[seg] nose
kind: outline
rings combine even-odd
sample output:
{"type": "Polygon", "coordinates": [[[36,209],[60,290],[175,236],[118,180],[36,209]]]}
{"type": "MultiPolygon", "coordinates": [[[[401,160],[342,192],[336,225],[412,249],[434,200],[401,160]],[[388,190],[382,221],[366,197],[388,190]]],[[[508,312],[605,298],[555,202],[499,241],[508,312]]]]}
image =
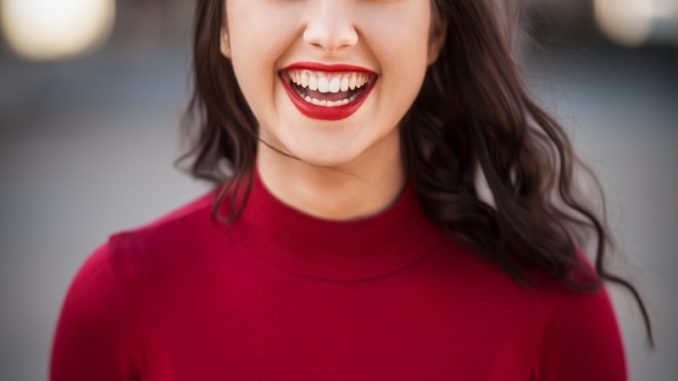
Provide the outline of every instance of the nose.
{"type": "Polygon", "coordinates": [[[344,48],[355,45],[358,41],[358,34],[353,25],[351,17],[351,8],[346,4],[352,1],[338,0],[319,0],[308,14],[308,22],[305,30],[303,36],[305,42],[321,50],[326,54],[333,54],[344,48]]]}

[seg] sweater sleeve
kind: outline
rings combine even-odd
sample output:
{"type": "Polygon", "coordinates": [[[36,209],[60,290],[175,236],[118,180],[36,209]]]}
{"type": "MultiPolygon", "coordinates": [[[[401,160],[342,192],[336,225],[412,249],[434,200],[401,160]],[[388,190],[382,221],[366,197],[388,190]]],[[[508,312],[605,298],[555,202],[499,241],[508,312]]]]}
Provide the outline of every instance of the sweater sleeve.
{"type": "Polygon", "coordinates": [[[627,381],[625,354],[617,321],[606,289],[602,287],[593,293],[577,293],[573,291],[564,291],[554,309],[542,339],[541,348],[536,366],[535,381],[569,381],[590,380],[627,381]]]}
{"type": "Polygon", "coordinates": [[[129,335],[127,324],[125,302],[112,271],[109,256],[110,247],[108,243],[95,249],[81,266],[71,283],[64,300],[53,338],[49,374],[50,381],[75,381],[84,380],[119,381],[132,379],[127,342],[129,335]]]}

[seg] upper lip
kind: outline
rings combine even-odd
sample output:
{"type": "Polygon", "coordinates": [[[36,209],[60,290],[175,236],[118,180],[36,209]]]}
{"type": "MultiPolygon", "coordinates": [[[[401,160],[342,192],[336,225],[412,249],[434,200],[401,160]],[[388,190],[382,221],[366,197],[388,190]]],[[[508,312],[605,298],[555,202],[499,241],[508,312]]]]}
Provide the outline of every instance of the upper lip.
{"type": "Polygon", "coordinates": [[[364,67],[350,64],[326,64],[318,62],[296,62],[282,69],[284,71],[296,70],[305,69],[317,71],[332,72],[362,72],[375,76],[378,74],[372,70],[368,69],[364,67]]]}

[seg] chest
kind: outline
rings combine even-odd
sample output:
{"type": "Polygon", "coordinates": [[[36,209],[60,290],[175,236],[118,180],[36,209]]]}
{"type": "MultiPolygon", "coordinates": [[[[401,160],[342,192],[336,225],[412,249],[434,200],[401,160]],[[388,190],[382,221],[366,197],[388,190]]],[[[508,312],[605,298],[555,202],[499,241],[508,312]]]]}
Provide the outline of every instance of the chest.
{"type": "Polygon", "coordinates": [[[269,285],[262,288],[239,289],[210,294],[204,298],[193,296],[189,302],[170,304],[147,316],[142,335],[143,379],[176,381],[193,380],[427,380],[529,380],[536,342],[528,324],[521,322],[521,314],[483,297],[466,298],[461,295],[430,293],[423,289],[393,287],[389,290],[347,289],[339,292],[335,289],[317,287],[308,290],[269,285]]]}

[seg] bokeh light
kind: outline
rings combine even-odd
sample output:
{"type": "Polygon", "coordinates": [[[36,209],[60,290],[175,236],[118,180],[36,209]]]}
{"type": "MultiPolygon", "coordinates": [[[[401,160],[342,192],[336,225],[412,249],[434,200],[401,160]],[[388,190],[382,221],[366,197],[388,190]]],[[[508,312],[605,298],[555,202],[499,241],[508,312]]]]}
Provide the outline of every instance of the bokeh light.
{"type": "Polygon", "coordinates": [[[594,0],[595,19],[601,30],[613,41],[624,46],[634,47],[646,43],[650,40],[658,40],[663,39],[676,41],[676,35],[678,31],[678,0],[594,0]]]}
{"type": "Polygon", "coordinates": [[[649,37],[652,27],[655,9],[653,0],[594,0],[595,17],[598,24],[602,31],[609,37],[617,43],[628,46],[637,46],[641,44],[649,37]]]}
{"type": "Polygon", "coordinates": [[[28,59],[37,60],[51,60],[72,57],[100,46],[110,35],[115,17],[115,0],[0,0],[0,21],[4,35],[9,45],[20,55],[28,59]]]}

